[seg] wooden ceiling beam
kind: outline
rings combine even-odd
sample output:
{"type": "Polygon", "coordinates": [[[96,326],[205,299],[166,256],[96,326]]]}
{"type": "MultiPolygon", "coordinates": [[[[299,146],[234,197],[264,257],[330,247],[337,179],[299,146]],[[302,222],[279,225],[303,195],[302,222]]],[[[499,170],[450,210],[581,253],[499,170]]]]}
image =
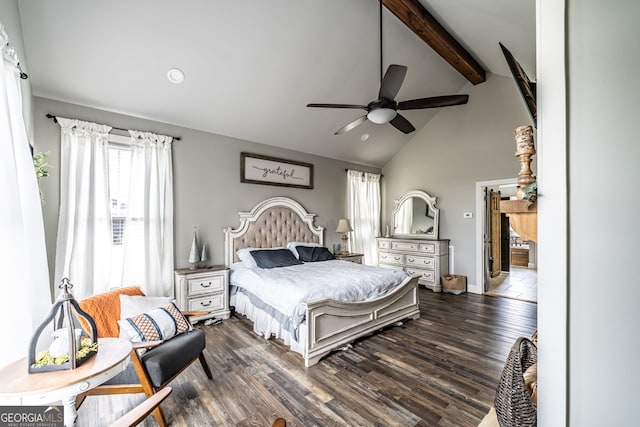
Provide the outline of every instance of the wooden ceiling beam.
{"type": "Polygon", "coordinates": [[[486,80],[485,71],[482,67],[459,42],[416,0],[382,0],[385,7],[390,11],[444,59],[474,85],[481,83],[486,80]]]}

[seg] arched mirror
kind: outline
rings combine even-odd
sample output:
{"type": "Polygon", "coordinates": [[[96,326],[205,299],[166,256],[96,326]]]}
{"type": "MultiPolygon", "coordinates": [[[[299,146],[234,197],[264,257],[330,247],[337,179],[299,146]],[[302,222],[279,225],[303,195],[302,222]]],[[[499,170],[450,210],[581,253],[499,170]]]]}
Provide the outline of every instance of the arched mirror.
{"type": "Polygon", "coordinates": [[[439,210],[436,206],[436,197],[431,196],[425,192],[420,190],[411,190],[406,193],[395,201],[393,212],[393,235],[396,237],[438,239],[439,215],[439,210]]]}

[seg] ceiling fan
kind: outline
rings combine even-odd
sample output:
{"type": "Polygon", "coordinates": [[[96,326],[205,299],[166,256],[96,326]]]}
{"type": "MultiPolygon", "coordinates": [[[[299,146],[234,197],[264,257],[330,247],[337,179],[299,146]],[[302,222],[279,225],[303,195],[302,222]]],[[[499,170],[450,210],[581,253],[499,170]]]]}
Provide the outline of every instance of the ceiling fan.
{"type": "Polygon", "coordinates": [[[368,120],[377,124],[384,124],[389,123],[402,132],[406,134],[413,132],[415,128],[405,117],[398,113],[399,110],[410,110],[445,107],[464,104],[468,103],[468,95],[456,95],[429,97],[397,102],[395,98],[401,87],[407,71],[407,67],[402,65],[390,64],[383,78],[382,23],[382,0],[379,0],[380,34],[380,69],[381,83],[377,99],[366,105],[344,104],[310,103],[306,107],[356,109],[366,110],[366,114],[354,120],[335,132],[335,136],[349,131],[368,120]]]}

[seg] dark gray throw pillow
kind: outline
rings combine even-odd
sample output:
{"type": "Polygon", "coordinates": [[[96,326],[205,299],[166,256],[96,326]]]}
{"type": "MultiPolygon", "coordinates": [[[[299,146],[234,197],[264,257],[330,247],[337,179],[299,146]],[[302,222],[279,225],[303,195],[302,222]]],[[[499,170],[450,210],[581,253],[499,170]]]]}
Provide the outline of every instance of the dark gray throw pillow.
{"type": "Polygon", "coordinates": [[[279,249],[275,250],[254,250],[250,252],[256,263],[259,268],[269,269],[270,268],[283,267],[301,264],[303,263],[295,257],[289,249],[279,249]]]}
{"type": "Polygon", "coordinates": [[[336,257],[325,247],[296,246],[299,256],[299,260],[306,262],[314,262],[332,260],[336,257]]]}

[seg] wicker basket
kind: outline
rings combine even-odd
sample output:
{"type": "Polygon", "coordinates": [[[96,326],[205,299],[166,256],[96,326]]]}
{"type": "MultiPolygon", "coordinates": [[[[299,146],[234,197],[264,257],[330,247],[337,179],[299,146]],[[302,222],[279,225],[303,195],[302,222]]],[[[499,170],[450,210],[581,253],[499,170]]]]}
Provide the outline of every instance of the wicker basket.
{"type": "Polygon", "coordinates": [[[535,427],[537,423],[537,410],[525,385],[523,374],[530,366],[537,362],[537,349],[530,339],[522,337],[517,339],[511,349],[501,376],[494,401],[497,417],[501,427],[535,427]]]}

